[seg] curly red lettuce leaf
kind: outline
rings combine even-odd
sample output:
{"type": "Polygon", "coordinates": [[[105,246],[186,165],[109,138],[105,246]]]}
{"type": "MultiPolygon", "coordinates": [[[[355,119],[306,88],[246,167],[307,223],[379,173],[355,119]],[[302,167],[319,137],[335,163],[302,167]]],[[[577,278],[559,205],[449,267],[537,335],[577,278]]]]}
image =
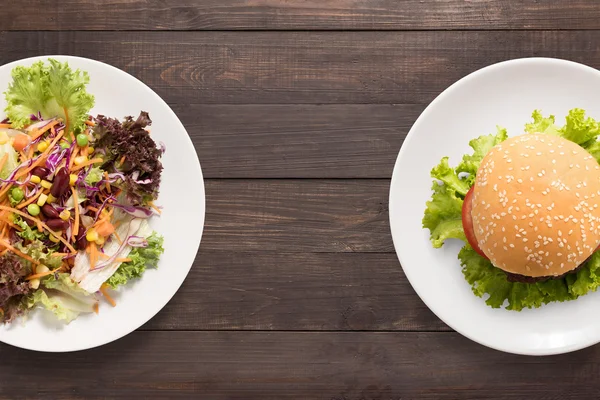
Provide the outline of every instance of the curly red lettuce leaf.
{"type": "Polygon", "coordinates": [[[147,112],[142,111],[135,121],[131,116],[126,117],[123,122],[113,118],[108,118],[102,115],[96,116],[96,125],[93,131],[95,141],[94,145],[97,151],[104,153],[104,161],[100,168],[111,173],[121,173],[124,177],[123,188],[127,194],[129,200],[133,205],[146,204],[157,198],[160,186],[161,174],[163,167],[160,159],[162,152],[145,128],[152,123],[147,112]]]}
{"type": "Polygon", "coordinates": [[[30,267],[22,262],[20,258],[10,253],[0,257],[0,323],[6,323],[11,321],[16,317],[24,312],[25,308],[22,303],[22,299],[32,291],[29,285],[24,279],[31,271],[30,267]]]}

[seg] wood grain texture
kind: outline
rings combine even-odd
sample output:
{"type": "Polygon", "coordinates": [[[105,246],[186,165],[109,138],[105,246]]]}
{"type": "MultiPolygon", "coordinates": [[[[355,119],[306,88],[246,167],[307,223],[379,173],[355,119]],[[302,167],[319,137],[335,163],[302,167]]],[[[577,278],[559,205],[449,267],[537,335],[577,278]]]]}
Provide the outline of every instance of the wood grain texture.
{"type": "Polygon", "coordinates": [[[317,331],[379,330],[394,331],[444,331],[451,330],[431,312],[414,292],[403,272],[395,254],[301,253],[201,251],[189,275],[180,290],[163,311],[141,329],[146,330],[246,330],[317,331]]]}
{"type": "Polygon", "coordinates": [[[427,30],[466,29],[474,30],[487,29],[598,29],[600,25],[600,10],[595,0],[554,0],[538,1],[516,0],[509,1],[491,0],[464,1],[460,0],[286,0],[164,0],[160,1],[126,0],[111,1],[69,0],[59,2],[48,0],[32,0],[20,7],[10,7],[3,9],[4,30],[228,30],[427,30]]]}
{"type": "Polygon", "coordinates": [[[40,54],[64,54],[84,56],[102,60],[123,69],[144,81],[171,104],[296,104],[300,103],[313,104],[427,104],[453,82],[482,67],[504,60],[522,57],[539,56],[566,58],[600,68],[600,31],[557,31],[487,32],[136,32],[4,32],[0,34],[0,45],[3,49],[0,61],[5,62],[40,54]]]}
{"type": "Polygon", "coordinates": [[[206,180],[206,220],[201,249],[229,251],[267,251],[311,253],[320,252],[394,252],[393,245],[389,228],[388,205],[389,180],[206,180]]]}
{"type": "Polygon", "coordinates": [[[173,108],[184,124],[193,141],[206,178],[390,178],[400,147],[410,128],[424,107],[420,105],[220,105],[195,104],[189,105],[175,104],[173,108]]]}
{"type": "Polygon", "coordinates": [[[0,389],[0,398],[73,399],[130,399],[134,398],[163,399],[283,399],[372,400],[427,399],[536,399],[555,400],[596,398],[600,385],[597,380],[600,356],[600,346],[574,353],[558,356],[533,358],[506,354],[482,347],[455,333],[281,333],[233,332],[137,332],[115,343],[91,351],[59,355],[25,352],[0,344],[0,373],[3,379],[0,389]]]}

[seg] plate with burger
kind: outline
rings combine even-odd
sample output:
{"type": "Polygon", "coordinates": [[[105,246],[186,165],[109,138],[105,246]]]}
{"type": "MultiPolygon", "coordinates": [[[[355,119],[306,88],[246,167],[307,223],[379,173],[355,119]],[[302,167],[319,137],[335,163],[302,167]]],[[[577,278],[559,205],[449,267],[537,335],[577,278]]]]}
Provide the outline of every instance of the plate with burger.
{"type": "Polygon", "coordinates": [[[600,97],[600,71],[565,59],[529,58],[501,62],[474,72],[449,87],[428,106],[412,127],[397,157],[390,189],[390,222],[395,248],[404,272],[418,295],[434,313],[454,330],[483,345],[505,352],[530,355],[550,355],[578,350],[600,342],[600,318],[594,317],[600,308],[600,97]]]}

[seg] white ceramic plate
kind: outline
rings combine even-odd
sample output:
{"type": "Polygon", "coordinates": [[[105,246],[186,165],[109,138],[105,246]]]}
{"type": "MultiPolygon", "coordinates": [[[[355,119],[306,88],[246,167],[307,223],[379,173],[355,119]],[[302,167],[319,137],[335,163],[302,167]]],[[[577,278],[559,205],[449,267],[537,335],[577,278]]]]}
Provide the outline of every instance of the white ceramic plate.
{"type": "Polygon", "coordinates": [[[600,342],[600,318],[595,317],[600,306],[600,292],[588,294],[574,301],[546,305],[541,308],[518,312],[489,308],[481,298],[475,296],[462,274],[457,254],[463,242],[446,243],[441,249],[432,249],[429,239],[429,231],[422,228],[421,222],[426,202],[430,197],[432,181],[428,172],[445,156],[449,156],[451,165],[457,165],[462,155],[471,151],[468,145],[469,140],[478,136],[496,132],[496,125],[506,127],[510,136],[521,134],[534,109],[541,109],[543,114],[554,114],[561,125],[568,110],[577,107],[584,108],[591,117],[600,118],[600,72],[584,65],[557,59],[528,58],[503,62],[476,71],[449,87],[429,105],[412,127],[400,151],[393,173],[390,191],[390,222],[395,248],[405,273],[416,292],[431,310],[449,326],[465,336],[483,345],[506,352],[531,355],[547,355],[574,351],[600,342]]]}
{"type": "MultiPolygon", "coordinates": [[[[93,60],[67,56],[46,56],[20,60],[0,67],[0,92],[4,92],[9,82],[11,69],[18,65],[30,65],[34,62],[52,57],[62,61],[68,61],[71,67],[87,71],[91,77],[87,90],[95,96],[96,103],[91,115],[101,114],[120,119],[128,115],[137,117],[141,110],[147,111],[152,119],[151,134],[155,141],[163,141],[166,145],[166,152],[162,158],[163,170],[159,197],[156,203],[164,207],[161,218],[154,217],[151,222],[152,227],[164,236],[164,253],[156,270],[149,268],[143,277],[121,288],[115,298],[118,304],[114,309],[102,301],[99,314],[83,315],[68,325],[58,323],[51,313],[40,310],[33,313],[26,321],[0,327],[0,341],[11,345],[36,351],[63,352],[93,348],[121,338],[143,325],[162,309],[174,295],[187,276],[198,250],[204,224],[205,206],[204,184],[201,168],[193,145],[184,127],[169,106],[153,91],[143,83],[125,72],[109,65],[93,60]]],[[[2,116],[6,103],[2,94],[0,104],[0,114],[2,116]]]]}

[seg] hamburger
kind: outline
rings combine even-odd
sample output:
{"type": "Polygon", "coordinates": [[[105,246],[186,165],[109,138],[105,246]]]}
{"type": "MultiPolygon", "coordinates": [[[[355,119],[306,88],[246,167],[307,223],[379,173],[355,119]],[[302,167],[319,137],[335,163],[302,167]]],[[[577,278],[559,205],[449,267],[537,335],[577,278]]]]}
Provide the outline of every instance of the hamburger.
{"type": "Polygon", "coordinates": [[[532,282],[557,277],[573,271],[583,264],[592,254],[600,242],[600,167],[594,157],[578,145],[562,137],[540,134],[525,134],[507,140],[491,149],[481,162],[471,194],[464,203],[467,224],[464,228],[472,247],[491,261],[494,266],[506,272],[512,281],[532,282]],[[469,216],[473,226],[468,226],[469,216]]]}
{"type": "Polygon", "coordinates": [[[458,255],[464,276],[476,295],[487,298],[486,303],[495,308],[504,306],[511,311],[538,307],[549,302],[573,300],[591,291],[595,291],[600,285],[600,193],[600,140],[600,125],[579,108],[569,111],[564,127],[556,126],[554,116],[545,117],[538,111],[534,111],[532,122],[525,125],[525,131],[509,138],[505,129],[499,129],[497,134],[481,136],[469,143],[475,152],[465,155],[457,168],[450,168],[447,156],[430,172],[434,180],[432,198],[428,201],[422,225],[430,231],[430,238],[434,247],[441,247],[448,239],[461,239],[466,243],[458,255]]]}

